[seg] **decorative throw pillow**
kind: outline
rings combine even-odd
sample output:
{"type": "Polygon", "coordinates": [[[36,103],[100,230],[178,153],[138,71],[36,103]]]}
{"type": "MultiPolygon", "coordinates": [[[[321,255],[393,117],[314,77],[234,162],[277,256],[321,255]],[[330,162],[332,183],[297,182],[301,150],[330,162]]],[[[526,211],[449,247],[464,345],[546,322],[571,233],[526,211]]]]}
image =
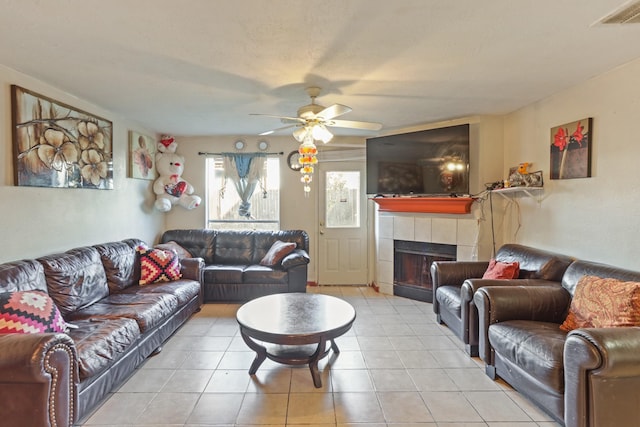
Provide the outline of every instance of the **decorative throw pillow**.
{"type": "Polygon", "coordinates": [[[518,278],[519,274],[519,262],[501,262],[491,258],[489,265],[482,278],[485,279],[514,279],[518,278]]]}
{"type": "Polygon", "coordinates": [[[283,242],[278,240],[273,243],[271,247],[267,253],[260,262],[260,265],[267,266],[272,266],[276,265],[287,255],[293,251],[297,247],[296,243],[292,242],[283,242]]]}
{"type": "Polygon", "coordinates": [[[51,298],[45,292],[34,290],[29,291],[21,291],[0,293],[0,334],[13,333],[31,333],[66,332],[66,324],[59,310],[51,298]]]}
{"type": "Polygon", "coordinates": [[[640,282],[626,282],[611,278],[602,278],[594,276],[583,276],[576,286],[567,317],[560,327],[564,332],[579,328],[596,328],[611,327],[640,326],[640,282]]]}
{"type": "Polygon", "coordinates": [[[158,244],[153,247],[164,250],[171,250],[175,252],[180,260],[186,258],[192,258],[193,256],[189,251],[174,241],[169,241],[169,242],[158,244]]]}
{"type": "Polygon", "coordinates": [[[145,245],[139,245],[136,249],[140,256],[140,261],[141,271],[139,285],[145,285],[160,282],[164,282],[176,280],[182,277],[180,272],[181,266],[179,259],[176,253],[171,250],[165,250],[154,248],[150,248],[145,245]]]}

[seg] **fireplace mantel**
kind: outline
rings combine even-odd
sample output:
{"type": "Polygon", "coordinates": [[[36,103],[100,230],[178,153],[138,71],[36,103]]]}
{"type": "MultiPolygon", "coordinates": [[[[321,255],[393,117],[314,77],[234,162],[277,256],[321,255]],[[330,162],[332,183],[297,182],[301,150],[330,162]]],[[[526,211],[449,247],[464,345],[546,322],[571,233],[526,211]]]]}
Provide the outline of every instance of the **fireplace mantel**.
{"type": "Polygon", "coordinates": [[[471,207],[474,199],[469,197],[379,197],[371,199],[379,205],[379,211],[384,212],[406,212],[429,213],[458,214],[465,214],[470,213],[471,207]]]}

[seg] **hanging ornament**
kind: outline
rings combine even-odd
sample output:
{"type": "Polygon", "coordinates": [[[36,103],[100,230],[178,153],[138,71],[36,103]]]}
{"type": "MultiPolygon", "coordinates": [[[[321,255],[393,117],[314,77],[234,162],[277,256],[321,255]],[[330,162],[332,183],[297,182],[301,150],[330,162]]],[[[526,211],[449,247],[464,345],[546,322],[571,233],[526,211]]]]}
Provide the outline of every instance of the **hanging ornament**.
{"type": "Polygon", "coordinates": [[[300,155],[298,162],[302,165],[300,171],[302,175],[301,181],[304,185],[305,196],[307,196],[311,190],[310,184],[312,180],[312,175],[314,171],[313,165],[317,164],[317,148],[315,145],[312,137],[307,137],[300,146],[298,151],[300,155]]]}

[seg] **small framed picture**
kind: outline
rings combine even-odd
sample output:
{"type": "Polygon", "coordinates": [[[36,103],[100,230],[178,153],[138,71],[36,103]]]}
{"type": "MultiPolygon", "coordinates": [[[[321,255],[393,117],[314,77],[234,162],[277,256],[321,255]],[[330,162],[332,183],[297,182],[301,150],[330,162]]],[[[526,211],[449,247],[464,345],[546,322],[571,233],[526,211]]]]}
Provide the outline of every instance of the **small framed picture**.
{"type": "Polygon", "coordinates": [[[135,131],[129,131],[129,177],[138,179],[153,180],[156,178],[155,162],[156,146],[156,139],[135,131]]]}

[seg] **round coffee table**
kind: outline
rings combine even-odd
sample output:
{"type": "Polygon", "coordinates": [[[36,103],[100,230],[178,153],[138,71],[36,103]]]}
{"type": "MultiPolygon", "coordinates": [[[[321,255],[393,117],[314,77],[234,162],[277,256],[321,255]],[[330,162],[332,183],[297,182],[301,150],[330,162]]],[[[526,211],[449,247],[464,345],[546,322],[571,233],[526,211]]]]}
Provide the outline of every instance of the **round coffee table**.
{"type": "Polygon", "coordinates": [[[338,354],[339,349],[334,340],[348,331],[351,327],[356,317],[355,309],[344,300],[327,295],[302,293],[284,293],[261,297],[248,302],[239,308],[236,315],[242,338],[249,347],[257,353],[249,371],[250,376],[254,374],[266,358],[279,363],[294,365],[308,364],[311,372],[315,387],[321,388],[322,384],[318,368],[318,361],[327,355],[331,349],[338,354]],[[327,349],[327,341],[332,343],[327,349]]]}

